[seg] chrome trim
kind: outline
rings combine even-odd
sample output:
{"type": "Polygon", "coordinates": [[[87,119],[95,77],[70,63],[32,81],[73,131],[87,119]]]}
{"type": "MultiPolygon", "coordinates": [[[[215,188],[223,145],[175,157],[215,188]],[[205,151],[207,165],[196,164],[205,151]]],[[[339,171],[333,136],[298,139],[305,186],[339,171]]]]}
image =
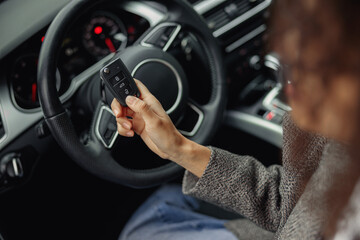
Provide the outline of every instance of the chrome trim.
{"type": "Polygon", "coordinates": [[[165,51],[166,52],[173,42],[179,33],[181,29],[181,26],[177,24],[176,28],[169,39],[166,45],[164,46],[163,51],[165,51]]]}
{"type": "Polygon", "coordinates": [[[178,94],[174,104],[173,105],[170,109],[166,110],[167,115],[168,114],[171,114],[178,106],[180,104],[182,93],[183,95],[183,87],[180,76],[176,69],[169,63],[161,59],[153,58],[149,59],[147,59],[141,62],[137,65],[135,67],[131,74],[133,75],[131,76],[135,76],[136,71],[143,65],[150,62],[157,62],[162,64],[169,68],[175,75],[177,81],[178,87],[178,94]]]}
{"type": "Polygon", "coordinates": [[[276,98],[279,94],[282,88],[280,84],[277,84],[266,96],[263,101],[262,104],[266,109],[271,110],[283,112],[287,112],[292,110],[292,108],[286,104],[282,102],[276,98]],[[274,106],[274,101],[277,100],[275,104],[277,106],[274,106]]]}
{"type": "Polygon", "coordinates": [[[248,114],[238,111],[231,110],[226,112],[225,117],[225,124],[229,126],[243,131],[255,136],[272,144],[277,147],[282,148],[283,138],[282,140],[283,132],[282,126],[252,115],[248,114]]]}
{"type": "Polygon", "coordinates": [[[183,134],[184,136],[191,137],[195,135],[199,129],[204,119],[204,115],[202,111],[194,105],[190,103],[188,103],[188,104],[199,116],[198,120],[193,129],[191,132],[189,132],[182,130],[179,129],[179,132],[183,134]]]}
{"type": "Polygon", "coordinates": [[[179,24],[175,23],[165,22],[167,23],[162,23],[157,26],[148,33],[146,37],[142,40],[140,44],[143,46],[148,47],[153,47],[155,46],[146,42],[150,37],[160,29],[166,27],[176,27],[174,31],[171,35],[168,41],[165,45],[162,50],[165,52],[166,52],[173,42],[179,33],[181,29],[181,27],[179,24]]]}
{"type": "Polygon", "coordinates": [[[121,4],[124,10],[138,15],[145,18],[149,23],[151,27],[152,27],[156,25],[164,19],[165,15],[161,12],[143,3],[134,1],[128,1],[130,2],[125,2],[121,4]]]}
{"type": "Polygon", "coordinates": [[[23,170],[20,160],[18,158],[14,157],[11,161],[13,166],[14,171],[14,175],[17,177],[22,177],[23,175],[23,170]]]}
{"type": "Polygon", "coordinates": [[[264,58],[264,65],[269,68],[275,71],[276,72],[278,72],[281,66],[281,64],[278,58],[275,54],[276,53],[271,53],[273,54],[267,54],[264,58]]]}
{"type": "Polygon", "coordinates": [[[0,101],[0,121],[2,121],[2,123],[4,130],[4,134],[1,138],[0,136],[0,143],[2,143],[7,137],[7,130],[5,122],[4,112],[3,112],[1,104],[1,98],[0,101]]]}
{"type": "Polygon", "coordinates": [[[244,22],[257,14],[264,10],[271,4],[272,0],[265,0],[265,1],[256,6],[230,22],[217,30],[213,32],[213,36],[216,37],[218,37],[229,31],[233,28],[244,22]]]}
{"type": "Polygon", "coordinates": [[[209,11],[222,3],[226,1],[227,0],[204,0],[194,5],[194,9],[197,13],[201,15],[209,11]]]}
{"type": "Polygon", "coordinates": [[[116,130],[115,133],[111,140],[109,145],[106,144],[102,138],[102,137],[99,131],[101,116],[102,118],[103,111],[105,111],[105,110],[109,112],[115,117],[115,116],[112,111],[108,106],[102,105],[99,111],[99,114],[96,123],[95,128],[95,132],[97,137],[102,143],[106,148],[111,149],[113,146],[116,140],[119,135],[117,132],[116,130]]]}
{"type": "Polygon", "coordinates": [[[267,29],[265,24],[263,24],[249,33],[245,35],[236,41],[226,47],[225,50],[228,53],[232,52],[232,51],[241,46],[247,42],[254,38],[265,31],[267,29]]]}
{"type": "Polygon", "coordinates": [[[279,93],[281,89],[281,87],[278,83],[266,96],[263,101],[262,105],[267,109],[269,110],[273,110],[273,107],[271,103],[279,93]]]}
{"type": "Polygon", "coordinates": [[[16,159],[14,157],[12,160],[12,163],[14,171],[15,176],[18,176],[19,175],[19,171],[17,165],[16,159]]]}

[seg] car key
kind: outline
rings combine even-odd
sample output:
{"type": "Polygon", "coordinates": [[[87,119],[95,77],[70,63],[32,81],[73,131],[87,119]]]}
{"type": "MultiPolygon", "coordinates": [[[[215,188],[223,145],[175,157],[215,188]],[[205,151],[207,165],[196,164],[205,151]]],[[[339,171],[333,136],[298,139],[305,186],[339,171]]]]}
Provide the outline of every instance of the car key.
{"type": "Polygon", "coordinates": [[[140,92],[133,78],[128,70],[119,57],[113,61],[105,66],[100,70],[100,78],[104,81],[106,86],[110,89],[111,92],[119,102],[123,106],[127,107],[125,100],[127,96],[131,95],[138,97],[140,96],[140,92]]]}

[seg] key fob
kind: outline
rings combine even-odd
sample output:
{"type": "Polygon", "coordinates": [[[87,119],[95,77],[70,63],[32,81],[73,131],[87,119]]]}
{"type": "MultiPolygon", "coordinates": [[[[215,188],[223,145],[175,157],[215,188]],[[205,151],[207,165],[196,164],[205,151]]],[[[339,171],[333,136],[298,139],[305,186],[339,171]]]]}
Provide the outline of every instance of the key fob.
{"type": "Polygon", "coordinates": [[[105,85],[109,88],[111,92],[121,105],[127,107],[125,100],[127,96],[131,95],[138,97],[140,96],[140,92],[133,78],[128,70],[119,57],[105,66],[100,70],[100,78],[104,81],[105,85]]]}

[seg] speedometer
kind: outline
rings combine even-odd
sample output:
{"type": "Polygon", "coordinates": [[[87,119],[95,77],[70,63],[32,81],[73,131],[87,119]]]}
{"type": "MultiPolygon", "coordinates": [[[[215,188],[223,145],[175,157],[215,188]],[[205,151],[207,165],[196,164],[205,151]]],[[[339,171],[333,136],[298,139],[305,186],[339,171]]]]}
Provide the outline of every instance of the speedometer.
{"type": "Polygon", "coordinates": [[[98,12],[98,13],[93,15],[93,16],[88,22],[85,26],[83,36],[83,43],[88,52],[97,57],[102,57],[107,55],[112,52],[123,49],[127,46],[127,32],[125,27],[123,23],[117,17],[113,15],[108,13],[98,12]]]}

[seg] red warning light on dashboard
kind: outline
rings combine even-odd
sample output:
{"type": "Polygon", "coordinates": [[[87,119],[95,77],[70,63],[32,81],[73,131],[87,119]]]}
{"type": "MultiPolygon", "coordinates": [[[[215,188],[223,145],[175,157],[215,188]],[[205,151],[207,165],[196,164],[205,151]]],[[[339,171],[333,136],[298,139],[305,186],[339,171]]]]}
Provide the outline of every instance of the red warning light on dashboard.
{"type": "Polygon", "coordinates": [[[103,28],[100,26],[98,26],[94,28],[94,33],[98,35],[102,33],[103,32],[103,28]]]}
{"type": "Polygon", "coordinates": [[[42,36],[41,41],[42,43],[44,40],[45,36],[42,36]]]}

